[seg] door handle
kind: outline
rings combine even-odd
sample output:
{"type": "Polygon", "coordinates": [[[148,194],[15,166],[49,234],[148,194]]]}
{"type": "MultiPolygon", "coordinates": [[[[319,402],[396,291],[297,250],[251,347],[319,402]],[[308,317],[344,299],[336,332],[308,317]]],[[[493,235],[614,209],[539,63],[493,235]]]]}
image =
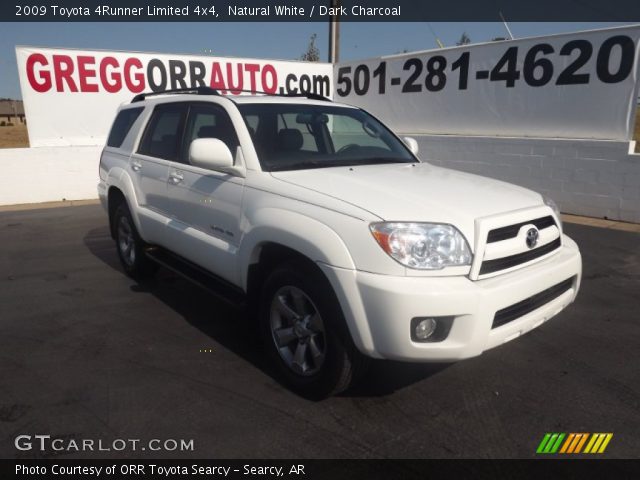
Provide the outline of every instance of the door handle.
{"type": "Polygon", "coordinates": [[[172,172],[169,176],[171,183],[176,184],[181,183],[184,179],[183,173],[175,171],[177,172],[172,172]]]}
{"type": "Polygon", "coordinates": [[[131,164],[131,169],[136,172],[138,172],[141,170],[142,166],[142,165],[140,162],[136,161],[132,161],[131,164]]]}

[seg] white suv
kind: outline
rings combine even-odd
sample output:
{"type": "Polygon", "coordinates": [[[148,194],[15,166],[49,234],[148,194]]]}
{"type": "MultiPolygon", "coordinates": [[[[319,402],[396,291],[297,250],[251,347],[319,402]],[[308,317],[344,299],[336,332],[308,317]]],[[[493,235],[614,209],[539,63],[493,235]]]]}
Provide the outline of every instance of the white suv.
{"type": "Polygon", "coordinates": [[[364,367],[367,357],[415,362],[450,362],[474,356],[517,337],[549,320],[575,299],[581,280],[581,257],[576,243],[562,233],[560,216],[553,202],[530,190],[491,179],[433,166],[418,159],[415,139],[400,139],[378,120],[360,109],[319,98],[268,96],[224,96],[208,88],[139,95],[120,108],[101,157],[99,191],[124,270],[136,279],[153,273],[158,262],[222,293],[225,299],[246,303],[258,320],[266,348],[289,384],[298,391],[322,397],[345,389],[364,367]]]}

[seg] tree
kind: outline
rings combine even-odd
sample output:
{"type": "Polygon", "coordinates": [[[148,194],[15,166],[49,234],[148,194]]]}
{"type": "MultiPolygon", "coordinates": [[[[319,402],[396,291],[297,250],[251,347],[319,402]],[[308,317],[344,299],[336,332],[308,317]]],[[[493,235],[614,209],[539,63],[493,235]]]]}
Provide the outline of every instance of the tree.
{"type": "Polygon", "coordinates": [[[471,39],[470,38],[466,32],[463,32],[463,33],[460,38],[456,44],[458,46],[466,45],[471,43],[471,39]]]}
{"type": "Polygon", "coordinates": [[[306,52],[301,55],[300,60],[311,62],[316,62],[320,61],[320,54],[319,50],[315,44],[316,39],[318,35],[315,33],[311,35],[309,43],[306,52]]]}

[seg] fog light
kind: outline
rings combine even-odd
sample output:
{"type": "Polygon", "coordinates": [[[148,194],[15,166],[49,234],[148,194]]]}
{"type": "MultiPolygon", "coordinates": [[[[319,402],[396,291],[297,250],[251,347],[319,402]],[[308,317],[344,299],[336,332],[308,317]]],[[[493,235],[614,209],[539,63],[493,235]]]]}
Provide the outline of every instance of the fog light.
{"type": "Polygon", "coordinates": [[[416,324],[414,332],[417,339],[422,341],[426,340],[432,336],[436,329],[437,323],[435,319],[431,318],[426,318],[421,320],[416,324]]]}
{"type": "Polygon", "coordinates": [[[415,317],[411,319],[410,326],[410,335],[412,341],[420,343],[434,343],[444,341],[448,336],[451,330],[454,319],[453,315],[443,317],[415,317]]]}

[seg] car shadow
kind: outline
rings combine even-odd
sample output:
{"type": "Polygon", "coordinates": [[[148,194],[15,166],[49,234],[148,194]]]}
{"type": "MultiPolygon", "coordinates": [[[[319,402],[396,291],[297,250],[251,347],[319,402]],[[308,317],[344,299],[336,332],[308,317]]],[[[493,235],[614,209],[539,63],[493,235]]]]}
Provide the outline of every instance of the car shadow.
{"type": "Polygon", "coordinates": [[[356,398],[367,397],[378,397],[390,395],[427,379],[446,369],[451,364],[443,363],[410,363],[385,360],[372,360],[367,370],[355,385],[339,396],[356,398]]]}
{"type": "MultiPolygon", "coordinates": [[[[129,289],[134,293],[151,294],[181,316],[186,322],[281,384],[281,379],[266,357],[255,322],[244,308],[232,305],[219,299],[176,274],[164,268],[160,268],[157,274],[148,281],[134,283],[129,289]],[[212,312],[216,312],[213,320],[212,312]]],[[[367,369],[358,382],[349,390],[341,394],[340,397],[368,397],[385,396],[424,380],[446,368],[448,364],[414,364],[390,361],[372,360],[367,369]]],[[[114,242],[110,235],[108,226],[88,230],[83,239],[84,244],[92,255],[114,270],[125,275],[118,258],[114,242]]]]}

